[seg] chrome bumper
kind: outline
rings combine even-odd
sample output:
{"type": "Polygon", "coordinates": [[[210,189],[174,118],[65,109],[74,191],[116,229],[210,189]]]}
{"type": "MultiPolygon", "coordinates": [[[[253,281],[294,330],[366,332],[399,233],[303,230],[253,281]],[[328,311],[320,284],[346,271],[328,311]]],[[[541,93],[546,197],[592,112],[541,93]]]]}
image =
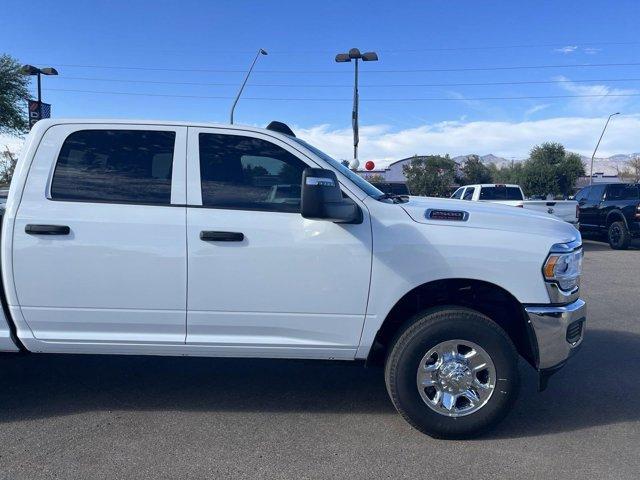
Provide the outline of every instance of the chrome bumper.
{"type": "Polygon", "coordinates": [[[583,339],[586,320],[586,305],[583,300],[579,299],[565,306],[533,306],[525,307],[531,325],[535,334],[538,348],[538,369],[543,370],[557,367],[567,360],[579,346],[583,339]],[[569,326],[576,322],[582,322],[578,338],[572,338],[576,331],[575,327],[568,331],[569,326]]]}

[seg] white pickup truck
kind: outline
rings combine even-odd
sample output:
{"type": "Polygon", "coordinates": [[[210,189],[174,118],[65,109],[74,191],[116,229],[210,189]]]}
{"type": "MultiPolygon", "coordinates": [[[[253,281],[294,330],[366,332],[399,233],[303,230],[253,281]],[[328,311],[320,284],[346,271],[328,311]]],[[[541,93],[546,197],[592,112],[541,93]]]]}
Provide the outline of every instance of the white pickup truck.
{"type": "Polygon", "coordinates": [[[418,430],[443,439],[478,435],[497,423],[513,405],[519,385],[518,360],[521,356],[540,373],[540,387],[581,345],[586,319],[585,303],[579,298],[582,250],[580,233],[568,223],[520,209],[438,198],[396,197],[384,194],[332,158],[296,137],[285,124],[274,122],[266,129],[238,126],[148,121],[50,119],[37,122],[28,137],[10,188],[1,234],[2,287],[0,321],[0,350],[7,352],[158,355],[356,360],[385,364],[384,376],[391,401],[406,420],[418,430]],[[285,186],[287,202],[272,193],[277,185],[285,186]]]}
{"type": "Polygon", "coordinates": [[[511,184],[476,184],[463,186],[459,188],[452,194],[451,198],[473,201],[484,201],[523,208],[554,216],[571,224],[578,228],[579,209],[577,201],[571,200],[525,200],[523,192],[520,186],[511,184]]]}

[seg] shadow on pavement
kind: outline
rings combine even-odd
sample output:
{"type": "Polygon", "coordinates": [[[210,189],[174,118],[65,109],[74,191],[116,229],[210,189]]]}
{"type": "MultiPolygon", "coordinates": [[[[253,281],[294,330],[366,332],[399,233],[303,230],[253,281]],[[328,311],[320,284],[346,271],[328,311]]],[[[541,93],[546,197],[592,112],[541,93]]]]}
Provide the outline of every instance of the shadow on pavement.
{"type": "MultiPolygon", "coordinates": [[[[386,394],[381,368],[365,369],[361,363],[275,360],[94,356],[76,355],[7,355],[0,356],[0,422],[5,423],[104,410],[146,411],[183,410],[187,411],[310,412],[396,414],[386,394]]],[[[612,330],[590,330],[582,349],[567,366],[552,378],[548,389],[542,393],[536,392],[536,376],[531,369],[523,365],[523,387],[514,411],[490,436],[494,438],[525,437],[640,419],[636,401],[640,396],[640,335],[612,330]]]]}
{"type": "MultiPolygon", "coordinates": [[[[609,245],[606,240],[597,236],[592,236],[583,234],[583,247],[585,252],[594,251],[609,251],[616,252],[609,245]]],[[[640,239],[633,239],[628,250],[640,250],[640,239]]]]}

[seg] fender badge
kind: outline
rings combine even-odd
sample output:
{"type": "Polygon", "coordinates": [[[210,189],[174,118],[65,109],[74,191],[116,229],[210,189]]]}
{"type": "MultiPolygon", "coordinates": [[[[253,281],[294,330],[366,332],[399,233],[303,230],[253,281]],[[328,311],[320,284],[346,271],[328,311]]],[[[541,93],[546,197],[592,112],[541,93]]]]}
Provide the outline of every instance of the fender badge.
{"type": "Polygon", "coordinates": [[[469,217],[469,213],[465,211],[448,210],[434,209],[428,209],[425,213],[425,218],[432,220],[461,221],[467,221],[469,217]]]}

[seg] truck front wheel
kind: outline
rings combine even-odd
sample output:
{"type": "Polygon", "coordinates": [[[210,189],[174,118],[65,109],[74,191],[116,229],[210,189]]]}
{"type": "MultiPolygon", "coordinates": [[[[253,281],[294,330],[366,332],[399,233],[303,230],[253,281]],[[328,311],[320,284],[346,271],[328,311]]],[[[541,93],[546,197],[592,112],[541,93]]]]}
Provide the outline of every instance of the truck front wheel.
{"type": "Polygon", "coordinates": [[[498,423],[508,412],[516,399],[519,387],[518,355],[514,346],[505,331],[483,314],[470,309],[455,307],[444,307],[420,313],[396,338],[387,357],[385,368],[385,379],[388,392],[395,407],[408,423],[418,430],[433,437],[453,439],[474,437],[483,433],[498,423]]]}

